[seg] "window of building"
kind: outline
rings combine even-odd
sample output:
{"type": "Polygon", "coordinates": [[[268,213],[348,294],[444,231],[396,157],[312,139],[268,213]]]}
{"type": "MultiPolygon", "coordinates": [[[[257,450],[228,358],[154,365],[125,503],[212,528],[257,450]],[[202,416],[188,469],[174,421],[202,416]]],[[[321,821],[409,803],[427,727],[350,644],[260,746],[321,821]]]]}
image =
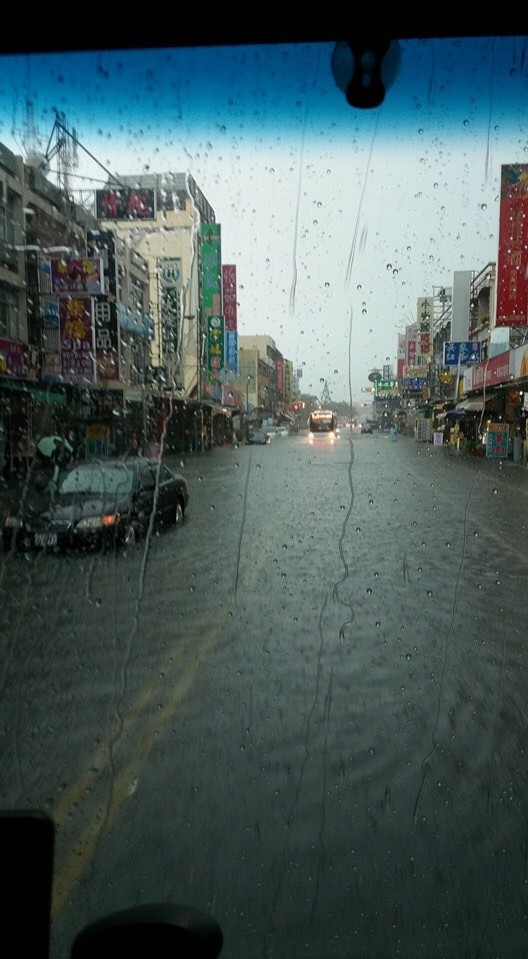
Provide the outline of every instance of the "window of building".
{"type": "Polygon", "coordinates": [[[18,339],[18,305],[16,295],[6,287],[0,286],[0,337],[11,339],[18,339]]]}

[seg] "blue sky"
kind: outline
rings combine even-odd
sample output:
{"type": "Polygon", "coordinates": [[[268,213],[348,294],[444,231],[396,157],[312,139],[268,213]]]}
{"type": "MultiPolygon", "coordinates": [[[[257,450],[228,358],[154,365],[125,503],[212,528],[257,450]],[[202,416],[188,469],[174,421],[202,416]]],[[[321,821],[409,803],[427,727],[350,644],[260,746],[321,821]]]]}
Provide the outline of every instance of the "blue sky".
{"type": "MultiPolygon", "coordinates": [[[[304,389],[319,394],[321,381],[328,380],[335,399],[360,396],[370,368],[396,358],[397,332],[413,319],[417,299],[451,283],[454,270],[478,271],[497,256],[500,164],[528,161],[527,71],[524,65],[524,42],[519,38],[484,38],[477,40],[403,41],[400,71],[379,111],[351,109],[330,71],[333,44],[306,44],[0,57],[0,142],[23,154],[26,99],[33,101],[41,149],[46,149],[56,110],[63,111],[82,143],[105,166],[120,174],[190,171],[211,204],[222,227],[223,260],[238,264],[240,332],[273,335],[279,349],[305,372],[304,389]]],[[[105,173],[81,150],[77,184],[87,189],[105,173]]]]}

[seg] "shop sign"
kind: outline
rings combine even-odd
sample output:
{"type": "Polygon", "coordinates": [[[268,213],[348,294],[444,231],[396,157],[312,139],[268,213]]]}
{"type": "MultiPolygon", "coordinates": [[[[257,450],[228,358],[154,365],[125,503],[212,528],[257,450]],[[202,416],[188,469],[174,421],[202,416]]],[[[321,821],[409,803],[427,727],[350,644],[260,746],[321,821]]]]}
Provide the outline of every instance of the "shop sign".
{"type": "Polygon", "coordinates": [[[24,348],[21,344],[8,340],[0,339],[0,376],[9,377],[24,378],[27,372],[27,365],[24,348]]]}
{"type": "Polygon", "coordinates": [[[181,290],[182,286],[181,269],[181,258],[166,258],[164,257],[159,259],[159,273],[161,286],[165,289],[174,289],[181,290]]]}
{"type": "Polygon", "coordinates": [[[223,316],[210,316],[207,320],[207,371],[210,377],[214,380],[220,380],[222,372],[224,368],[224,320],[223,316]]]}
{"type": "Polygon", "coordinates": [[[226,369],[235,374],[238,374],[238,333],[233,331],[226,331],[225,336],[225,363],[226,369]]]}
{"type": "Polygon", "coordinates": [[[276,391],[282,395],[284,391],[284,360],[281,356],[276,359],[275,367],[276,391]]]}
{"type": "Polygon", "coordinates": [[[376,382],[376,396],[395,396],[399,395],[400,387],[399,381],[396,379],[384,379],[376,382]]]}
{"type": "Polygon", "coordinates": [[[85,257],[87,258],[51,259],[52,292],[57,294],[84,293],[92,295],[104,293],[104,281],[103,262],[101,257],[85,257]]]}
{"type": "Polygon", "coordinates": [[[222,272],[223,311],[225,322],[225,326],[226,332],[233,332],[237,330],[237,292],[236,265],[222,265],[222,272]]]}
{"type": "Polygon", "coordinates": [[[508,351],[490,359],[483,363],[472,367],[464,377],[464,386],[466,390],[471,389],[475,390],[486,386],[508,381],[510,372],[510,353],[508,351]]]}
{"type": "Polygon", "coordinates": [[[528,377],[528,347],[524,344],[511,351],[510,356],[510,371],[514,379],[528,377]]]}
{"type": "Polygon", "coordinates": [[[107,389],[101,390],[95,389],[86,391],[86,395],[90,408],[90,415],[104,415],[111,414],[123,408],[123,391],[107,389]]]}
{"type": "Polygon", "coordinates": [[[502,423],[491,423],[487,432],[486,449],[486,458],[492,458],[505,459],[508,455],[508,446],[509,426],[502,423]]]}
{"type": "Polygon", "coordinates": [[[156,213],[155,190],[150,188],[137,189],[125,187],[114,189],[95,190],[96,200],[96,219],[101,220],[135,220],[156,219],[156,213]]]}
{"type": "Polygon", "coordinates": [[[499,238],[497,264],[497,295],[496,326],[526,326],[528,322],[528,282],[527,273],[528,261],[527,257],[528,237],[528,164],[508,164],[501,167],[501,192],[499,214],[499,238]]]}
{"type": "Polygon", "coordinates": [[[94,329],[92,317],[92,297],[74,297],[70,296],[61,298],[59,306],[60,321],[61,372],[63,381],[73,383],[93,382],[95,378],[94,349],[94,329]]]}
{"type": "Polygon", "coordinates": [[[221,265],[221,230],[219,224],[212,223],[210,224],[202,224],[201,231],[202,273],[202,297],[203,309],[205,317],[214,316],[219,316],[222,312],[221,265]]]}
{"type": "Polygon", "coordinates": [[[444,366],[456,366],[459,364],[480,363],[481,359],[481,344],[477,341],[471,342],[461,341],[459,342],[448,342],[444,343],[444,366]]]}
{"type": "Polygon", "coordinates": [[[95,335],[97,379],[101,381],[116,380],[120,379],[119,348],[119,340],[116,305],[104,299],[95,302],[94,306],[95,322],[95,335]]]}
{"type": "Polygon", "coordinates": [[[97,425],[90,425],[86,427],[85,437],[86,441],[86,453],[87,459],[99,458],[108,456],[111,438],[110,433],[110,429],[107,425],[99,424],[97,425]]]}

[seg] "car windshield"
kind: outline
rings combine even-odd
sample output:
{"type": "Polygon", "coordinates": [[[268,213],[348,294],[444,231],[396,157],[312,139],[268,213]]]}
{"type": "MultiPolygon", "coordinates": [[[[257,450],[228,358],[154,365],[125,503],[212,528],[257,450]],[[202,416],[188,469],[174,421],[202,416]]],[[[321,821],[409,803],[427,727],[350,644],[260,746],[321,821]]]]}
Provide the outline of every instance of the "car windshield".
{"type": "Polygon", "coordinates": [[[74,494],[105,494],[128,493],[133,489],[134,474],[132,470],[123,465],[119,465],[108,468],[95,464],[91,467],[81,467],[72,470],[66,474],[59,488],[61,495],[74,494]]]}
{"type": "MultiPolygon", "coordinates": [[[[508,27],[479,36],[442,30],[442,7],[432,31],[305,30],[283,40],[182,29],[162,13],[163,43],[148,41],[147,21],[160,12],[96,14],[100,39],[90,48],[81,10],[70,17],[65,46],[23,48],[33,13],[28,6],[23,26],[9,25],[0,54],[0,452],[3,549],[0,566],[2,630],[0,779],[3,811],[45,813],[56,830],[49,921],[50,959],[69,959],[76,935],[104,917],[144,918],[151,937],[142,954],[158,955],[154,916],[208,917],[221,928],[225,959],[518,958],[526,953],[528,876],[526,735],[528,724],[527,638],[522,599],[528,587],[528,66],[526,37],[508,27]],[[139,502],[84,515],[75,498],[50,508],[60,495],[128,492],[139,468],[139,502]],[[36,473],[53,493],[28,511],[17,508],[36,473]],[[314,433],[317,409],[325,411],[332,431],[314,433]],[[42,438],[67,438],[62,458],[42,438]]],[[[16,941],[20,955],[45,956],[42,927],[34,920],[46,873],[41,847],[20,838],[19,853],[2,867],[13,892],[5,904],[5,941],[16,941]]]]}

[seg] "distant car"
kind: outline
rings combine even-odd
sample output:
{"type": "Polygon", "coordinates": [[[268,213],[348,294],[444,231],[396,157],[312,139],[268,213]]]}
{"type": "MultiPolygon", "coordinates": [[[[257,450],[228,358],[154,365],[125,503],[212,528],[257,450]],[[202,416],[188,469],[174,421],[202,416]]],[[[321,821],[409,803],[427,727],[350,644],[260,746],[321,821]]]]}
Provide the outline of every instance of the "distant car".
{"type": "Polygon", "coordinates": [[[267,426],[265,425],[261,428],[272,438],[276,436],[279,437],[289,436],[289,432],[287,428],[283,426],[267,426]]]}
{"type": "Polygon", "coordinates": [[[263,430],[257,430],[249,429],[246,442],[251,445],[269,445],[271,441],[268,433],[263,430]]]}
{"type": "Polygon", "coordinates": [[[182,524],[189,502],[188,484],[183,476],[170,470],[164,463],[145,457],[127,457],[83,462],[63,474],[57,487],[45,479],[35,482],[18,508],[6,517],[3,529],[3,549],[41,549],[65,551],[72,549],[101,549],[129,545],[147,534],[152,517],[153,525],[182,524]]]}
{"type": "Polygon", "coordinates": [[[361,427],[361,433],[364,434],[373,434],[373,430],[371,426],[368,424],[363,424],[361,427]]]}

